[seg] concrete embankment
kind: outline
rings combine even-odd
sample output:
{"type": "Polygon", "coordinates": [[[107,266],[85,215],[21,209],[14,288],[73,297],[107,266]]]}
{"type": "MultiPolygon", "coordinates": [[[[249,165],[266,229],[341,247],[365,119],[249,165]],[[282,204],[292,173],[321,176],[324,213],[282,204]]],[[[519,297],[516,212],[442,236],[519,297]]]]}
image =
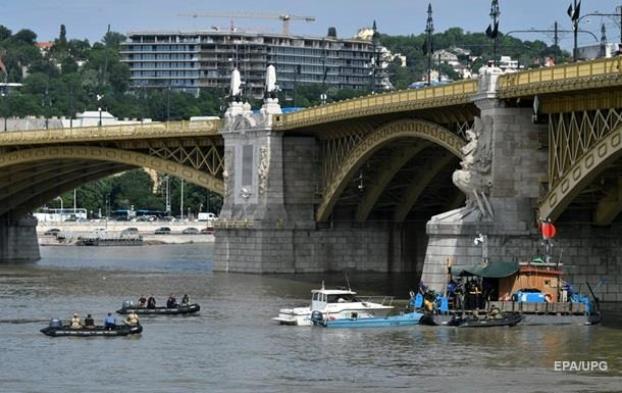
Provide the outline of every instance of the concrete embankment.
{"type": "Polygon", "coordinates": [[[108,221],[107,226],[105,222],[90,222],[86,223],[66,222],[55,222],[39,223],[37,227],[37,232],[40,245],[73,245],[79,237],[91,237],[98,233],[102,233],[102,236],[112,237],[116,237],[120,236],[121,232],[129,228],[136,228],[143,239],[145,245],[158,244],[212,243],[215,240],[213,234],[183,234],[182,231],[188,228],[195,228],[198,230],[205,228],[205,223],[201,222],[182,222],[178,223],[160,222],[153,223],[133,222],[112,222],[108,221]],[[170,234],[156,234],[153,232],[162,227],[167,227],[171,229],[170,234]],[[53,229],[59,229],[61,236],[59,241],[55,235],[45,235],[45,233],[53,229]]]}

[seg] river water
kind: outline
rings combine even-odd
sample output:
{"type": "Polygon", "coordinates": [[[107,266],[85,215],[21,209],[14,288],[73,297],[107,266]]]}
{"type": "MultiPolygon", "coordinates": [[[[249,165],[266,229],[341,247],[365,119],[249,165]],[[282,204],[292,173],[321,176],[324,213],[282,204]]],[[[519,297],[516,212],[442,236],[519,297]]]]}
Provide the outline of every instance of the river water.
{"type": "MultiPolygon", "coordinates": [[[[602,326],[538,327],[518,326],[514,328],[466,329],[421,326],[412,328],[348,330],[277,326],[271,320],[280,307],[308,304],[309,290],[319,287],[322,278],[329,285],[343,285],[342,274],[310,275],[249,275],[211,272],[212,245],[168,245],[144,247],[42,247],[42,261],[32,266],[0,266],[0,392],[107,392],[119,390],[139,392],[388,392],[392,390],[434,392],[576,392],[622,391],[622,325],[619,313],[611,312],[602,326]],[[144,333],[138,337],[116,338],[51,338],[39,333],[50,317],[68,318],[73,312],[92,313],[100,323],[105,313],[119,308],[123,300],[153,293],[162,303],[171,292],[179,297],[186,292],[203,307],[199,316],[142,318],[144,333]],[[554,370],[556,361],[606,361],[607,370],[564,372],[554,370]]],[[[414,284],[407,275],[391,276],[380,274],[350,274],[350,283],[364,295],[393,295],[403,299],[414,284]]]]}

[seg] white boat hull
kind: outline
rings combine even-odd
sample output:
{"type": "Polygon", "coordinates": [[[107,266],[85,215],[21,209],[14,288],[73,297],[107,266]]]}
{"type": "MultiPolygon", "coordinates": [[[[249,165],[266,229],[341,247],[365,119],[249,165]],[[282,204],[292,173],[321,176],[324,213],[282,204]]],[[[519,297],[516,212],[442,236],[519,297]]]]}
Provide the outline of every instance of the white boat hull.
{"type": "MultiPolygon", "coordinates": [[[[366,303],[361,305],[357,304],[351,304],[351,307],[343,308],[318,310],[322,313],[325,319],[330,320],[349,318],[356,314],[358,318],[383,317],[387,315],[394,307],[377,304],[366,303]]],[[[312,312],[310,306],[290,309],[281,309],[278,316],[272,319],[282,325],[299,326],[312,326],[311,316],[312,312]]]]}

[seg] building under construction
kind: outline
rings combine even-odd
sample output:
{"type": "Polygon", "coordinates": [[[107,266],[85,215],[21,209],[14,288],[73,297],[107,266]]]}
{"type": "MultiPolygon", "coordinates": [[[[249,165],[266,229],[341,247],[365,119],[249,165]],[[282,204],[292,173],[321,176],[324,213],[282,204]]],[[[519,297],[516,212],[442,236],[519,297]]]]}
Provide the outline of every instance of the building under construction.
{"type": "Polygon", "coordinates": [[[122,61],[128,64],[131,72],[131,82],[134,89],[170,89],[198,94],[201,89],[228,89],[232,68],[237,67],[241,73],[244,95],[258,99],[264,95],[265,71],[267,66],[272,63],[276,68],[278,85],[286,94],[302,84],[318,84],[338,88],[383,90],[390,87],[386,71],[380,64],[381,47],[371,39],[356,38],[350,39],[337,38],[335,28],[330,28],[327,37],[309,37],[284,34],[243,32],[230,29],[225,31],[217,29],[189,32],[129,32],[127,41],[121,47],[122,61]]]}

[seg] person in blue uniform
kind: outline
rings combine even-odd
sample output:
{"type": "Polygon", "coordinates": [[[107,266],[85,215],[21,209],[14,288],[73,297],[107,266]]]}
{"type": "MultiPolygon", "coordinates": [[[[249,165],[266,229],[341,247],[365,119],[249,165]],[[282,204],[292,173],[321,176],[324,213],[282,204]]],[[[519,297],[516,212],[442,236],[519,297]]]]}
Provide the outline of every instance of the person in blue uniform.
{"type": "Polygon", "coordinates": [[[110,313],[108,313],[104,320],[104,326],[106,330],[114,330],[116,327],[116,318],[110,313]]]}

